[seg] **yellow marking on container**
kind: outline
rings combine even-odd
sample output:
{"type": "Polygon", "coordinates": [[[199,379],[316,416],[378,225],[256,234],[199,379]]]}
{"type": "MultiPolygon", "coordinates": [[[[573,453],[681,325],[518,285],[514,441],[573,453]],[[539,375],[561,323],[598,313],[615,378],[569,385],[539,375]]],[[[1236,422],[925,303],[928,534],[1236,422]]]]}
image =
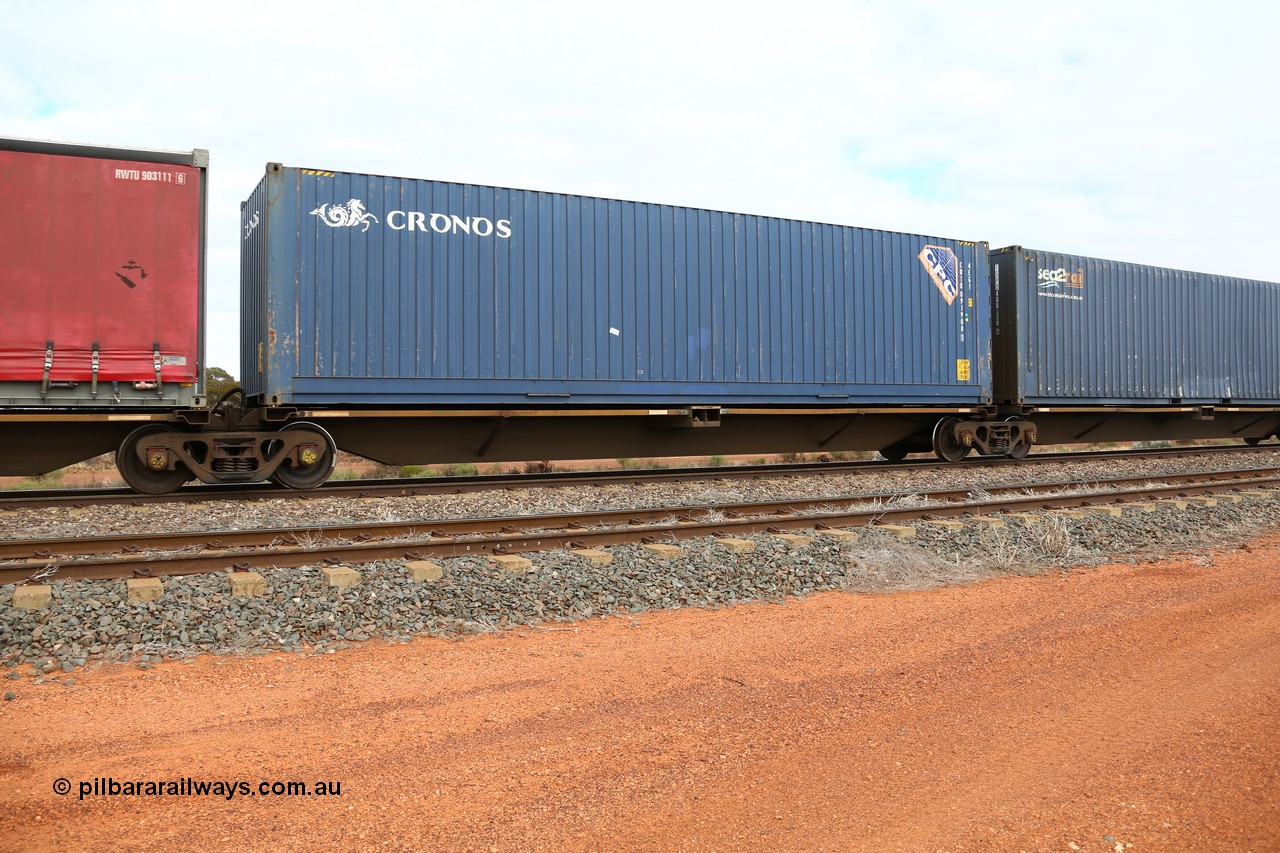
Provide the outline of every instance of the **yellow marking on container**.
{"type": "Polygon", "coordinates": [[[970,367],[970,359],[957,359],[956,364],[956,375],[957,381],[962,382],[970,381],[971,374],[970,367]]]}

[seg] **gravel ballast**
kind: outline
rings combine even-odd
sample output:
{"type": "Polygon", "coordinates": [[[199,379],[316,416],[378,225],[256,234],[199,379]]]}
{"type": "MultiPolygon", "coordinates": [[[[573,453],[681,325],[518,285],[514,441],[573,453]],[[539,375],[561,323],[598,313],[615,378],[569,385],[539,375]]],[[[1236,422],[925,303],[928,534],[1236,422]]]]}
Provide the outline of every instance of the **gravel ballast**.
{"type": "Polygon", "coordinates": [[[1182,510],[1163,504],[1153,513],[1130,511],[1119,517],[1091,513],[1082,518],[1045,512],[1032,524],[1010,519],[1000,528],[970,521],[959,530],[917,522],[913,540],[866,528],[850,543],[819,535],[798,549],[769,534],[754,536],[755,552],[737,554],[710,538],[681,541],[682,554],[665,560],[638,546],[609,547],[614,562],[603,568],[565,551],[532,553],[532,569],[515,575],[478,556],[442,560],[445,575],[438,581],[413,582],[399,561],[358,565],[360,584],[340,592],[327,586],[318,567],[264,571],[269,593],[261,598],[232,598],[225,574],[166,577],[163,598],[146,604],[127,601],[124,581],[55,581],[51,605],[31,612],[10,606],[14,586],[0,587],[0,666],[9,667],[9,678],[70,681],[66,673],[105,662],[134,662],[141,666],[203,654],[250,654],[278,651],[328,653],[368,639],[405,640],[421,634],[456,637],[526,626],[531,630],[588,619],[683,607],[722,607],[744,602],[776,602],[820,591],[882,592],[966,583],[1003,574],[1027,574],[1104,562],[1186,552],[1197,554],[1238,544],[1280,524],[1280,500],[1249,497],[1238,503],[1224,500],[1212,507],[1193,504],[1182,510]]]}

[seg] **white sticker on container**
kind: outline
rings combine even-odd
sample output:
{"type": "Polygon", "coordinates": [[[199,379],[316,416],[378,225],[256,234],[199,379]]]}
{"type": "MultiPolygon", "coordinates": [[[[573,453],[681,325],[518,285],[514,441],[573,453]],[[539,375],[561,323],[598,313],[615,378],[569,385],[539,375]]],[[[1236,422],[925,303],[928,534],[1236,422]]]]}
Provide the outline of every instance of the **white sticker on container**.
{"type": "Polygon", "coordinates": [[[609,327],[609,333],[614,336],[620,336],[620,330],[614,327],[609,327]]]}

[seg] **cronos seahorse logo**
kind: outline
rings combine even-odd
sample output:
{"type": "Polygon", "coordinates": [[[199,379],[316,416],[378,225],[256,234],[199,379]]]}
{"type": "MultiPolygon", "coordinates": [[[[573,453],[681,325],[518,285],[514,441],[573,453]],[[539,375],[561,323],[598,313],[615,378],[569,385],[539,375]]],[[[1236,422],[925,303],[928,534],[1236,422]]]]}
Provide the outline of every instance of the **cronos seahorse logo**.
{"type": "Polygon", "coordinates": [[[310,213],[318,218],[327,225],[334,228],[363,226],[362,233],[368,231],[371,222],[378,223],[379,219],[367,210],[363,202],[357,199],[351,199],[345,204],[333,204],[325,203],[320,205],[310,213]]]}

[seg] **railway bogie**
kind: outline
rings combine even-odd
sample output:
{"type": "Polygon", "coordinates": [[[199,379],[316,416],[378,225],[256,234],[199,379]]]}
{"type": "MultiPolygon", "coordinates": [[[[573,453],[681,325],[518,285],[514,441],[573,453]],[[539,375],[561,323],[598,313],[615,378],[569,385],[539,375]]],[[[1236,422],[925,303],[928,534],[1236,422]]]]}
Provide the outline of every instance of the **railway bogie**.
{"type": "Polygon", "coordinates": [[[124,439],[117,452],[117,466],[128,485],[139,492],[154,494],[170,492],[195,478],[208,483],[233,483],[256,482],[269,479],[288,488],[309,489],[317,487],[328,478],[336,462],[337,449],[333,440],[323,428],[311,423],[295,422],[278,429],[182,430],[171,425],[153,424],[138,428],[124,439]]]}

